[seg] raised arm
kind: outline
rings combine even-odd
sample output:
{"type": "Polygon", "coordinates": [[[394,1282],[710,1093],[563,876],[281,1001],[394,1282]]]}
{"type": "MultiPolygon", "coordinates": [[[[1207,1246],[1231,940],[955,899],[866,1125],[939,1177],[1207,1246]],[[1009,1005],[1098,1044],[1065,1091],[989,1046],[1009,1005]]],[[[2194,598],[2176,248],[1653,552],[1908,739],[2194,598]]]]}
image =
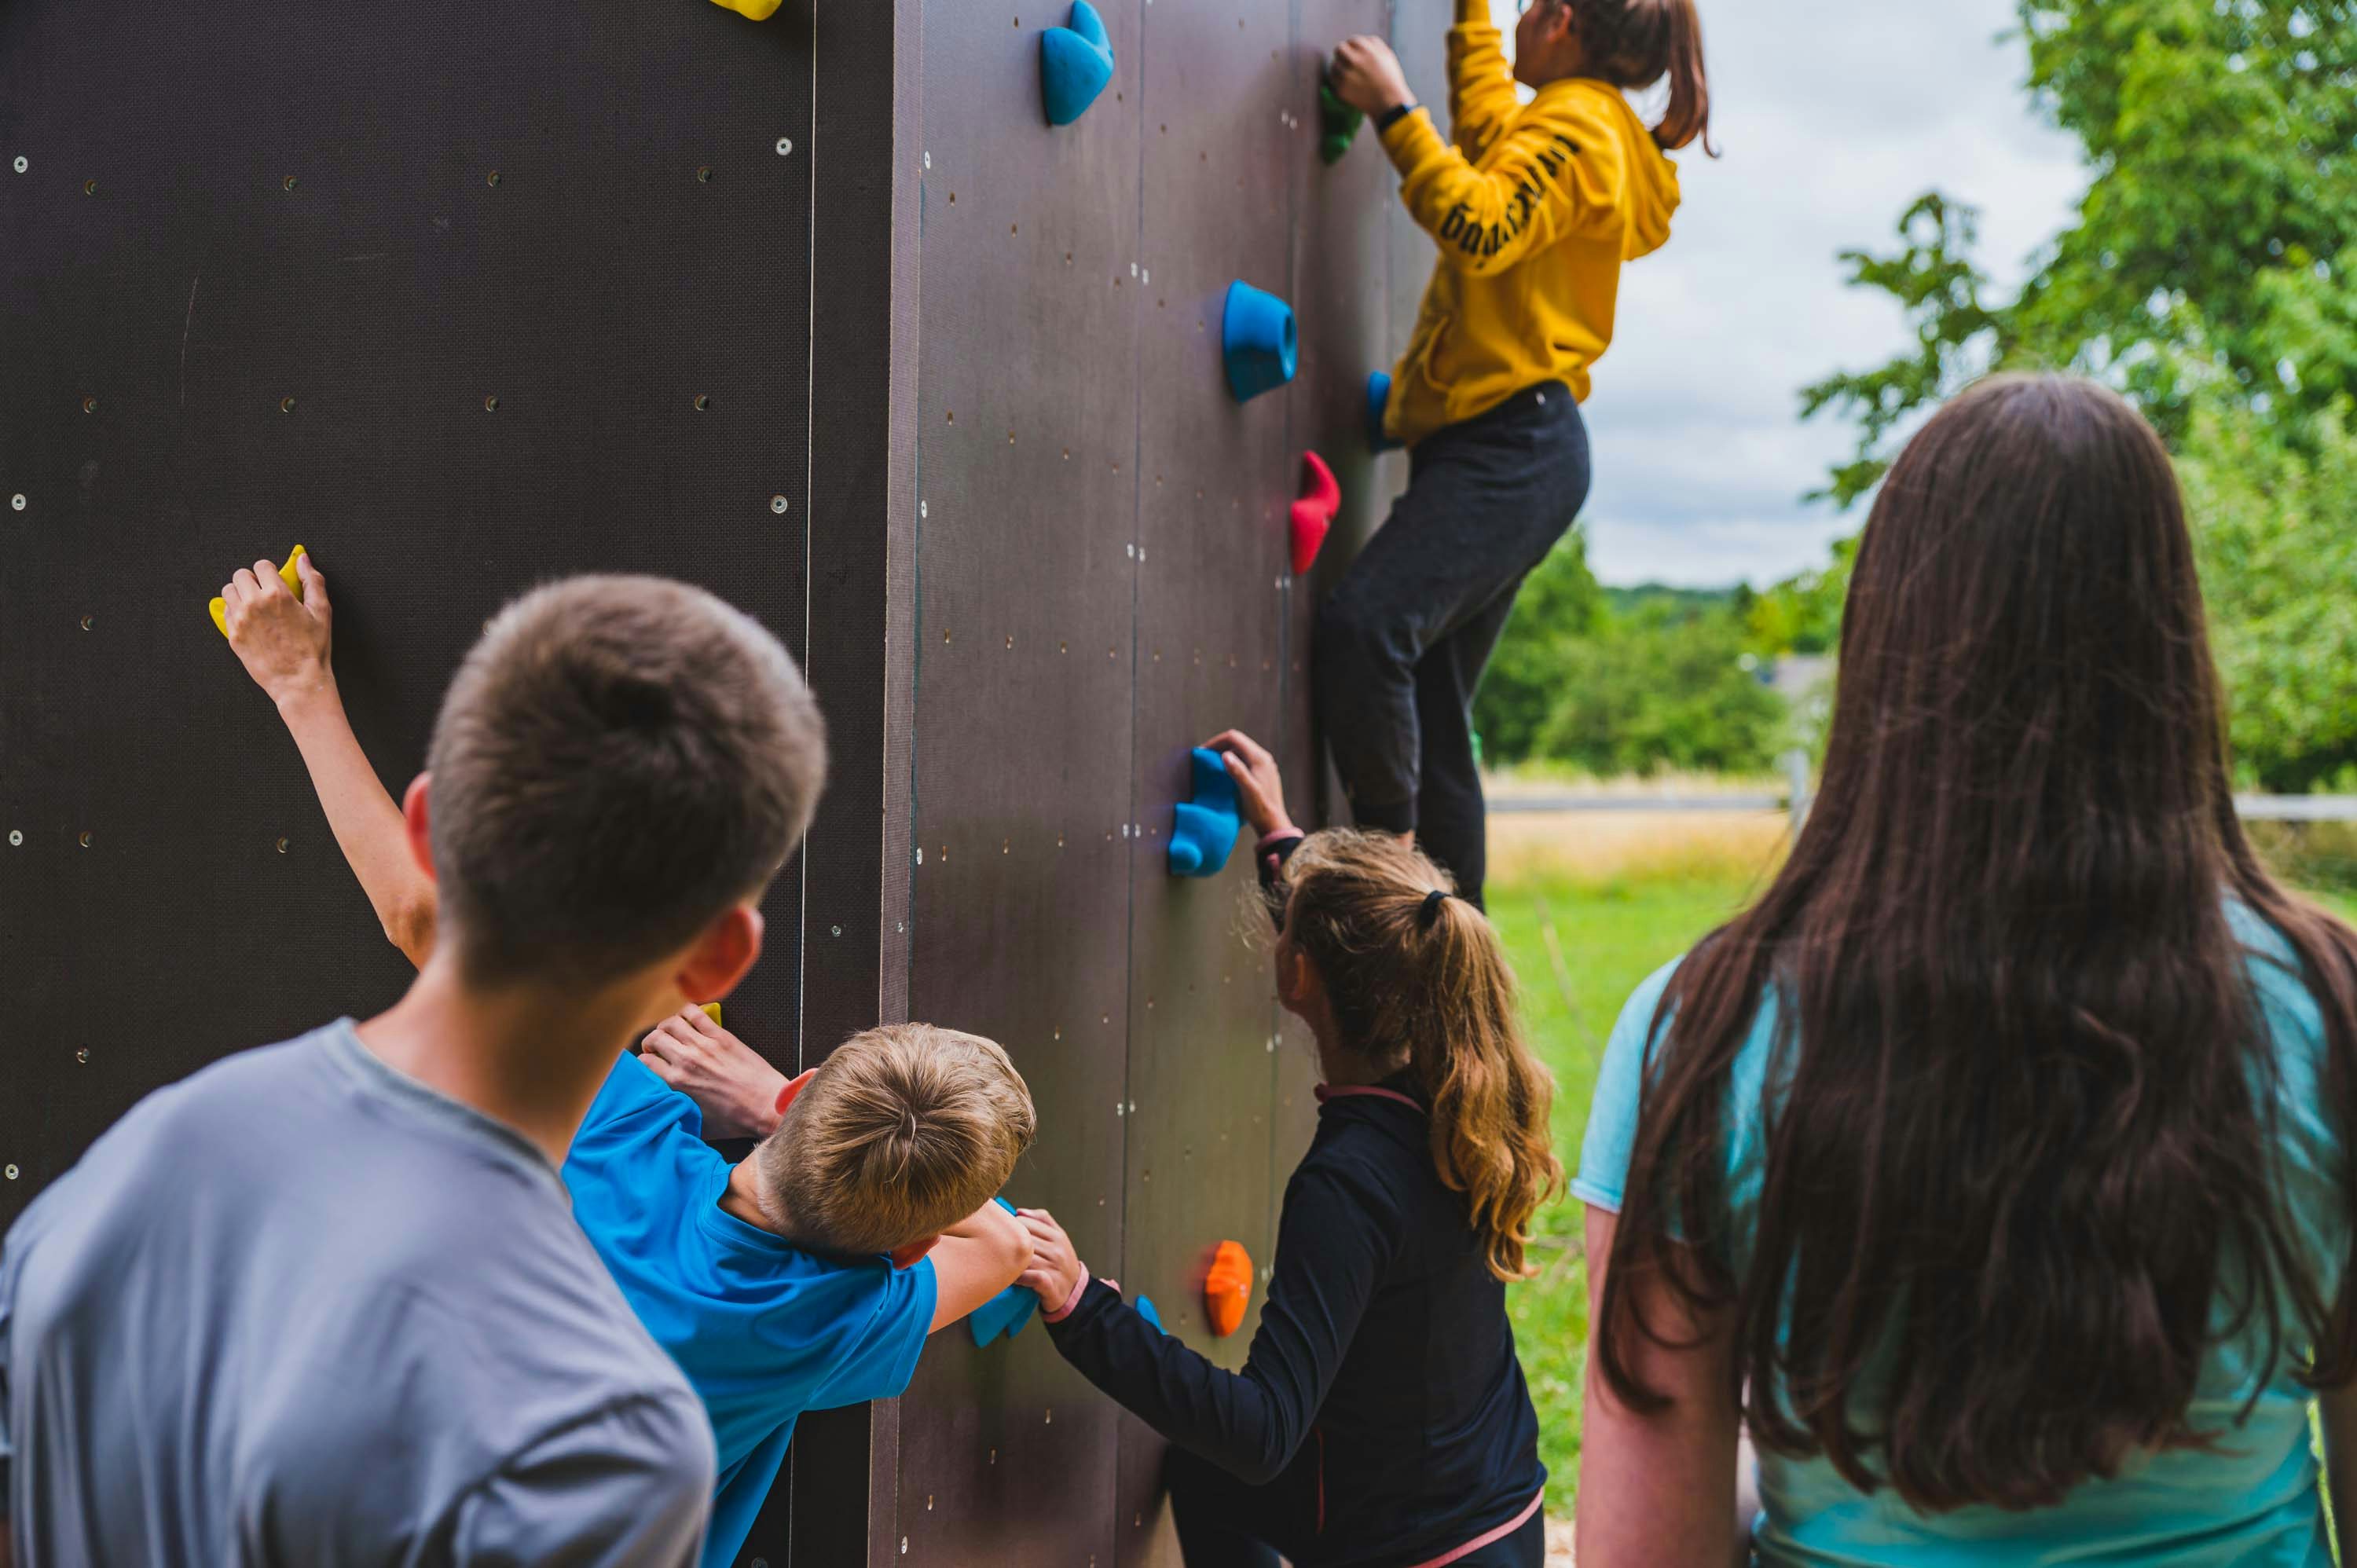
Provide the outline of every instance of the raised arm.
{"type": "Polygon", "coordinates": [[[1383,134],[1382,142],[1402,177],[1402,199],[1417,223],[1434,236],[1446,261],[1471,275],[1495,274],[1567,236],[1603,231],[1619,221],[1627,172],[1620,136],[1582,89],[1555,90],[1527,109],[1510,131],[1475,162],[1441,138],[1422,109],[1401,117],[1383,134]]]}
{"type": "Polygon", "coordinates": [[[249,673],[274,701],[302,757],[339,846],[368,897],[386,937],[420,968],[435,944],[436,906],[435,885],[411,856],[401,810],[379,779],[356,739],[341,703],[331,664],[332,608],[324,577],[306,554],[296,563],[305,596],[298,601],[266,560],[242,571],[222,589],[228,640],[249,673]]]}
{"type": "Polygon", "coordinates": [[[1457,0],[1457,20],[1448,35],[1452,141],[1467,159],[1478,160],[1496,134],[1519,107],[1511,65],[1503,50],[1501,32],[1492,20],[1489,0],[1457,0]]]}

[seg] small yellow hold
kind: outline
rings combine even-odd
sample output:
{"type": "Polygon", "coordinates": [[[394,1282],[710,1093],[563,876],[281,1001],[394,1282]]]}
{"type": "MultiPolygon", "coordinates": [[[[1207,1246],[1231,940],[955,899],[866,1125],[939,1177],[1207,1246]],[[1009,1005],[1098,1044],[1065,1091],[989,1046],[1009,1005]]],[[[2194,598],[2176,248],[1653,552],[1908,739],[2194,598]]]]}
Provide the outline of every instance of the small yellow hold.
{"type": "Polygon", "coordinates": [[[715,0],[715,3],[756,21],[767,20],[778,8],[781,0],[715,0]]]}
{"type": "Polygon", "coordinates": [[[722,1007],[719,1002],[709,1002],[699,1005],[716,1026],[722,1026],[722,1007]]]}
{"type": "MultiPolygon", "coordinates": [[[[299,603],[303,597],[303,589],[296,563],[307,553],[305,547],[299,544],[294,546],[285,563],[278,571],[278,575],[299,603]]],[[[212,621],[223,636],[227,637],[225,599],[216,596],[210,602],[209,609],[212,621]]]]}

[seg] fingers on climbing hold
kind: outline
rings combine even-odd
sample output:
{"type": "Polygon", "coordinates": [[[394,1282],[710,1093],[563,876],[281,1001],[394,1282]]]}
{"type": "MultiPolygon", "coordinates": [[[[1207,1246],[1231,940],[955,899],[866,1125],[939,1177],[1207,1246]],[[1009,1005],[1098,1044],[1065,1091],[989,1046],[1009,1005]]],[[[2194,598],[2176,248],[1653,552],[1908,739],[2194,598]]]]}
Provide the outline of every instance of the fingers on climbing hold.
{"type": "Polygon", "coordinates": [[[1297,327],[1292,310],[1283,299],[1239,280],[1230,284],[1223,312],[1222,348],[1228,387],[1240,403],[1292,381],[1297,363],[1297,327]]]}
{"type": "Polygon", "coordinates": [[[1288,514],[1292,568],[1296,575],[1306,575],[1312,567],[1341,501],[1341,490],[1329,467],[1315,451],[1305,451],[1301,497],[1293,502],[1288,514]]]}
{"type": "Polygon", "coordinates": [[[1391,375],[1378,371],[1369,375],[1366,392],[1366,421],[1367,435],[1371,450],[1378,453],[1397,447],[1399,443],[1387,435],[1385,421],[1393,383],[1391,375]]]}
{"type": "Polygon", "coordinates": [[[1328,81],[1321,75],[1318,91],[1320,125],[1319,151],[1322,161],[1329,166],[1338,163],[1347,153],[1364,119],[1361,112],[1342,101],[1332,90],[1328,81]]]}
{"type": "MultiPolygon", "coordinates": [[[[293,547],[284,565],[276,573],[299,602],[304,596],[304,588],[296,564],[306,555],[305,547],[298,543],[293,547]]],[[[210,601],[209,609],[212,621],[223,636],[227,636],[225,598],[215,596],[210,601]]]]}
{"type": "Polygon", "coordinates": [[[1218,1245],[1204,1281],[1203,1296],[1208,1318],[1214,1337],[1225,1337],[1240,1328],[1249,1304],[1253,1282],[1253,1265],[1247,1251],[1233,1240],[1222,1240],[1218,1245]]]}
{"type": "Polygon", "coordinates": [[[1043,29],[1040,41],[1041,91],[1045,116],[1051,126],[1068,125],[1081,117],[1112,81],[1115,61],[1101,16],[1088,0],[1074,0],[1067,26],[1043,29]]]}
{"type": "Polygon", "coordinates": [[[715,1026],[722,1026],[722,1004],[716,1001],[699,1004],[701,1009],[715,1026]]]}
{"type": "Polygon", "coordinates": [[[1192,800],[1177,803],[1168,853],[1168,868],[1172,875],[1200,877],[1215,876],[1224,866],[1242,827],[1236,786],[1222,753],[1198,747],[1190,752],[1192,800]]]}

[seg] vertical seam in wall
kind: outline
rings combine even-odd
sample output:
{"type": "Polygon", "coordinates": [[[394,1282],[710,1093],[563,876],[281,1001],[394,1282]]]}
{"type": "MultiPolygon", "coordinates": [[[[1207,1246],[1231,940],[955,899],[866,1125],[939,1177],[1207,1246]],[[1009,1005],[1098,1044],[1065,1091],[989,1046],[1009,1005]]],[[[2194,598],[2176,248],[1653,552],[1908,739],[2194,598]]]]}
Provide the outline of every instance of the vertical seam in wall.
{"type": "MultiPolygon", "coordinates": [[[[1279,582],[1276,645],[1278,721],[1275,752],[1281,758],[1288,755],[1294,697],[1291,654],[1299,585],[1291,571],[1290,515],[1279,537],[1279,582]]],[[[1268,1048],[1265,1098],[1267,1141],[1267,1216],[1264,1234],[1269,1239],[1265,1268],[1273,1269],[1282,1184],[1277,1178],[1282,1061],[1278,1047],[1282,1025],[1282,1008],[1272,994],[1265,1017],[1268,1048]]],[[[1301,178],[1298,156],[1288,136],[1285,188],[1287,202],[1286,295],[1297,309],[1306,303],[1301,296],[1302,206],[1297,193],[1297,181],[1301,178]]],[[[1285,433],[1275,494],[1284,505],[1297,448],[1297,410],[1302,393],[1298,382],[1286,392],[1285,433]]],[[[1300,71],[1305,51],[1302,0],[1291,0],[1288,16],[1288,77],[1300,71]]],[[[1256,844],[1254,871],[1258,875],[1256,844]]],[[[1315,427],[1315,409],[1308,423],[1315,427]]]]}
{"type": "MultiPolygon", "coordinates": [[[[809,662],[812,647],[814,556],[813,523],[815,510],[814,478],[817,283],[819,74],[816,16],[813,10],[809,16],[807,34],[810,71],[805,188],[806,275],[811,281],[806,324],[803,513],[802,517],[804,593],[802,645],[804,664],[809,662]]],[[[800,856],[800,940],[797,944],[795,1056],[797,1071],[809,1065],[806,1037],[808,961],[813,932],[808,840],[806,835],[800,856]]]]}
{"type": "MultiPolygon", "coordinates": [[[[1144,855],[1143,833],[1125,833],[1129,872],[1124,962],[1124,1026],[1118,1159],[1121,1240],[1119,1254],[1125,1276],[1138,1277],[1129,1257],[1132,1231],[1129,1202],[1134,1115],[1130,1111],[1134,1053],[1137,1044],[1135,1000],[1139,883],[1154,870],[1144,855]]],[[[1136,142],[1133,259],[1142,269],[1148,263],[1144,256],[1147,150],[1144,133],[1148,98],[1147,0],[1132,0],[1139,104],[1134,113],[1136,142]]],[[[1145,287],[1132,291],[1133,436],[1130,542],[1134,549],[1143,542],[1143,354],[1145,287]]],[[[1143,759],[1139,729],[1139,627],[1142,615],[1144,564],[1133,553],[1130,638],[1130,757],[1126,821],[1139,826],[1139,782],[1143,759]]],[[[1113,1492],[1107,1516],[1113,1529],[1112,1552],[1114,1562],[1122,1559],[1119,1517],[1124,1473],[1122,1453],[1128,1424],[1116,1413],[1113,1492]]]]}

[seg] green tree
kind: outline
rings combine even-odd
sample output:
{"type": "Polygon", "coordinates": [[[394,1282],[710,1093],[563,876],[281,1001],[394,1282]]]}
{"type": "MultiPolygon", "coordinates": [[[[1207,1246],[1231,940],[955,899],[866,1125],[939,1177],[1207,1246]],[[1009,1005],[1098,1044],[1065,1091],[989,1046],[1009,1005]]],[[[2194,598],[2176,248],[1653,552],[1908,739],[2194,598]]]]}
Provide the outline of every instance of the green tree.
{"type": "Polygon", "coordinates": [[[1749,773],[1768,770],[1787,735],[1785,703],[1744,666],[1744,624],[1731,610],[1682,617],[1656,604],[1609,628],[1601,635],[1569,642],[1561,651],[1553,705],[1535,740],[1534,754],[1600,775],[1650,774],[1664,769],[1749,773]]]}
{"type": "Polygon", "coordinates": [[[1917,342],[1879,368],[1832,376],[1802,392],[1804,418],[1831,408],[1857,419],[1861,438],[1854,458],[1834,470],[1826,491],[1846,505],[1870,490],[1888,461],[1890,436],[1977,374],[2008,365],[2066,368],[2104,378],[2131,393],[2172,439],[2186,433],[2200,397],[2280,418],[2296,449],[2312,438],[2313,422],[2357,391],[2357,0],[2018,0],[2033,95],[2052,123],[2078,138],[2089,156],[2090,181],[2073,221],[2044,250],[2017,296],[1996,304],[1975,260],[1974,212],[1932,191],[1903,215],[1895,253],[1845,252],[1854,284],[1889,292],[1906,311],[1917,342]]]}
{"type": "Polygon", "coordinates": [[[1571,645],[1594,635],[1605,619],[1605,598],[1586,562],[1584,534],[1576,531],[1563,540],[1526,580],[1478,693],[1474,719],[1487,761],[1512,762],[1528,758],[1555,703],[1571,645]]]}
{"type": "Polygon", "coordinates": [[[2322,788],[2357,789],[2357,444],[2337,414],[2323,414],[2314,424],[2311,452],[2293,452],[2277,440],[2272,425],[2244,411],[2198,412],[2178,462],[2196,528],[2216,656],[2232,700],[2232,738],[2244,782],[2282,793],[2322,788]]]}

